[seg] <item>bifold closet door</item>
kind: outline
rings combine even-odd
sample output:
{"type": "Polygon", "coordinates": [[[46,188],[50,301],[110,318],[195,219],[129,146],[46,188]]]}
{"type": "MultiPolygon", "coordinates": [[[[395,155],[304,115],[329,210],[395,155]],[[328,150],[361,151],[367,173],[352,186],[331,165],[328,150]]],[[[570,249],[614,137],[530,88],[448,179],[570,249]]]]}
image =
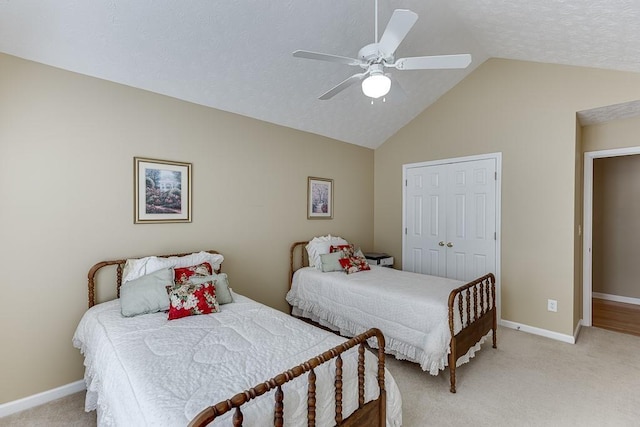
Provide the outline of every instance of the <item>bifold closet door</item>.
{"type": "Polygon", "coordinates": [[[405,246],[403,255],[405,270],[468,281],[487,273],[495,271],[496,229],[496,159],[479,160],[411,168],[407,169],[406,196],[406,227],[405,246]]]}

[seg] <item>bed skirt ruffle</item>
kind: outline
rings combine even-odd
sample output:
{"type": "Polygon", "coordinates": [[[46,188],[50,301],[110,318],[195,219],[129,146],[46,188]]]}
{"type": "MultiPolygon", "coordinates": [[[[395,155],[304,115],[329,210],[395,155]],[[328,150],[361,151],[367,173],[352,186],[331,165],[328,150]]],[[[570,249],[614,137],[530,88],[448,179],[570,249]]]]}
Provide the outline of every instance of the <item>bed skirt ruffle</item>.
{"type": "MultiPolygon", "coordinates": [[[[352,337],[364,332],[374,325],[364,326],[323,308],[312,302],[306,301],[293,297],[287,297],[288,302],[293,306],[292,315],[307,318],[321,325],[329,328],[347,337],[352,337]]],[[[434,354],[427,354],[423,350],[402,341],[395,339],[382,331],[385,336],[385,353],[393,355],[397,360],[407,360],[419,364],[422,370],[435,376],[448,365],[449,346],[440,353],[434,354]]],[[[458,358],[456,366],[468,363],[492,332],[489,332],[464,355],[458,358]]],[[[369,340],[368,344],[373,348],[377,348],[376,340],[369,340]]]]}

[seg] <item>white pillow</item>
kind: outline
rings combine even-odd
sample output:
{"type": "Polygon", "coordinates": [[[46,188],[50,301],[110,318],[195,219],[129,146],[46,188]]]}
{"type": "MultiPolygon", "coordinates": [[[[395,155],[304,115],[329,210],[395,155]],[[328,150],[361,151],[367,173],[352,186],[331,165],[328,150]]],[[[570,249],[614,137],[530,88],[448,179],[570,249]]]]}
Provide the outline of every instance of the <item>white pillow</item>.
{"type": "Polygon", "coordinates": [[[169,267],[178,268],[187,267],[201,264],[207,262],[211,265],[214,272],[218,270],[224,259],[222,255],[218,254],[212,254],[203,251],[198,253],[195,253],[180,257],[171,257],[167,258],[153,257],[146,263],[146,270],[147,274],[160,269],[169,267]]]}
{"type": "Polygon", "coordinates": [[[340,237],[328,235],[327,236],[315,237],[306,245],[310,266],[320,270],[322,269],[321,255],[328,254],[330,250],[330,246],[346,245],[350,243],[340,237]]]}
{"type": "Polygon", "coordinates": [[[145,269],[147,261],[153,257],[145,257],[138,259],[127,259],[123,271],[123,275],[122,284],[128,281],[134,280],[145,275],[145,269]]]}
{"type": "Polygon", "coordinates": [[[127,260],[124,270],[122,282],[123,284],[127,282],[168,267],[179,268],[197,265],[207,261],[211,265],[214,272],[218,270],[224,258],[221,254],[213,254],[203,251],[180,257],[173,257],[163,258],[154,256],[133,260],[127,260]]]}

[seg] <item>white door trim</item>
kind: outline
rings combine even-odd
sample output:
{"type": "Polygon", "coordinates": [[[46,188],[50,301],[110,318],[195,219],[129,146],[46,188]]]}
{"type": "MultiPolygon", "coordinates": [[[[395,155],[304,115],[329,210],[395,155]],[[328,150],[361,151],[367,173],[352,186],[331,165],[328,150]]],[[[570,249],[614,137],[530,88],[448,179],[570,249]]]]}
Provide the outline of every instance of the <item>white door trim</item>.
{"type": "MultiPolygon", "coordinates": [[[[502,165],[502,152],[444,159],[406,164],[403,165],[402,176],[403,199],[402,204],[402,227],[401,231],[402,237],[402,250],[404,251],[406,240],[405,230],[407,226],[406,221],[406,209],[407,205],[406,192],[407,169],[413,168],[463,162],[490,159],[495,159],[497,176],[495,201],[496,205],[496,252],[495,256],[496,264],[496,270],[494,273],[496,280],[496,294],[497,318],[501,321],[501,254],[501,197],[502,165]]],[[[405,254],[403,253],[402,269],[405,269],[405,254]]]]}
{"type": "Polygon", "coordinates": [[[582,326],[592,326],[592,256],[593,216],[593,160],[597,158],[605,158],[640,154],[640,147],[623,148],[586,152],[584,153],[583,210],[583,304],[582,326]]]}

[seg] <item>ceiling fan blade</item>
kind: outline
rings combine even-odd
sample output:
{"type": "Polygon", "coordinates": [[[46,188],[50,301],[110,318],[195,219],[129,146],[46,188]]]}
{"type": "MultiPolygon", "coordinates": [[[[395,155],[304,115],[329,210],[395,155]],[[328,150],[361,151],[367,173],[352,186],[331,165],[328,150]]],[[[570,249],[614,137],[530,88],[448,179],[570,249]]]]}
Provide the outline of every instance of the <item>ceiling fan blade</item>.
{"type": "Polygon", "coordinates": [[[472,59],[470,54],[458,54],[456,55],[449,55],[429,56],[402,58],[397,60],[393,66],[399,70],[439,69],[460,69],[465,68],[470,64],[472,59]]]}
{"type": "Polygon", "coordinates": [[[301,50],[297,50],[293,52],[293,56],[301,58],[317,60],[333,62],[341,63],[349,65],[360,65],[364,63],[361,60],[353,58],[345,57],[336,55],[320,53],[309,51],[301,50]]]}
{"type": "Polygon", "coordinates": [[[359,73],[354,75],[353,75],[348,78],[325,93],[318,98],[321,100],[327,100],[331,98],[343,90],[357,82],[361,81],[366,77],[368,73],[359,73]]]}
{"type": "Polygon", "coordinates": [[[388,23],[386,28],[379,42],[379,51],[385,56],[392,56],[400,44],[417,20],[418,16],[416,13],[405,9],[396,9],[388,23]]]}

